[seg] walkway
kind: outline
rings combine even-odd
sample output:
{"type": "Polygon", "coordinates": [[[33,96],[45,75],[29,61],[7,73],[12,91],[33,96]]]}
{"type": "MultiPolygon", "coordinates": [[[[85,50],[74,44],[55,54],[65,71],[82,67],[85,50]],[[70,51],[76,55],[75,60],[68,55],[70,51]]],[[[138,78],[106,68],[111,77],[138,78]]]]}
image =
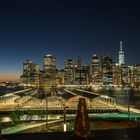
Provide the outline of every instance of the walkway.
{"type": "MultiPolygon", "coordinates": [[[[43,125],[46,125],[46,122],[40,123],[34,122],[36,123],[30,123],[20,124],[16,126],[11,127],[3,129],[2,130],[2,134],[11,134],[19,132],[30,129],[37,127],[39,127],[43,125]]],[[[59,119],[61,120],[49,121],[48,124],[50,124],[60,122],[64,121],[62,120],[64,119],[59,119]]]]}

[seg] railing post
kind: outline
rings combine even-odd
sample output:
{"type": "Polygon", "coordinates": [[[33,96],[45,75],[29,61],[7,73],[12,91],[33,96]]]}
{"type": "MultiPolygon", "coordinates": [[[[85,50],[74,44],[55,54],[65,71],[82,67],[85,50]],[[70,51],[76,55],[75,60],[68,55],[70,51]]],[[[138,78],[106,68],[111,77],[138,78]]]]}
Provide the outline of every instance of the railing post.
{"type": "Polygon", "coordinates": [[[48,103],[47,96],[47,92],[46,94],[46,128],[48,128],[48,103]]]}
{"type": "Polygon", "coordinates": [[[64,132],[68,131],[67,130],[66,117],[66,106],[64,106],[64,132]]]}
{"type": "Polygon", "coordinates": [[[0,140],[2,140],[2,136],[1,131],[2,128],[1,123],[1,117],[0,119],[0,140]]]}
{"type": "Polygon", "coordinates": [[[130,119],[130,108],[129,95],[129,91],[127,89],[127,97],[128,109],[128,119],[130,119]]]}

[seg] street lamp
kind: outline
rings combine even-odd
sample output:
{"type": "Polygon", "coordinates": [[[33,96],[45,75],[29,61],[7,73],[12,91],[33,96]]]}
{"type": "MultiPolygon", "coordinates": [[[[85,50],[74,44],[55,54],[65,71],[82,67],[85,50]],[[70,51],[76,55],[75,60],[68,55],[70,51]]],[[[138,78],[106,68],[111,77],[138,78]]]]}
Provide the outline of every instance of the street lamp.
{"type": "Polygon", "coordinates": [[[66,132],[66,121],[65,123],[66,119],[66,106],[64,106],[64,132],[66,132]]]}
{"type": "Polygon", "coordinates": [[[127,98],[128,110],[128,117],[130,120],[130,106],[129,95],[129,91],[127,89],[127,98]]]}
{"type": "Polygon", "coordinates": [[[63,110],[64,114],[64,124],[63,122],[64,129],[64,133],[65,131],[66,133],[67,129],[66,116],[66,108],[69,108],[67,106],[63,104],[64,106],[64,112],[63,110]]]}
{"type": "Polygon", "coordinates": [[[0,119],[0,140],[2,140],[2,136],[1,131],[2,128],[1,123],[1,117],[0,119]]]}
{"type": "Polygon", "coordinates": [[[46,115],[46,128],[48,128],[48,103],[47,96],[47,92],[45,93],[46,99],[46,107],[45,105],[46,109],[45,107],[46,115]]]}
{"type": "Polygon", "coordinates": [[[46,101],[45,104],[45,111],[46,123],[46,127],[47,129],[48,117],[48,103],[47,96],[47,92],[45,92],[43,88],[40,88],[39,92],[41,95],[42,100],[45,96],[46,101]]]}

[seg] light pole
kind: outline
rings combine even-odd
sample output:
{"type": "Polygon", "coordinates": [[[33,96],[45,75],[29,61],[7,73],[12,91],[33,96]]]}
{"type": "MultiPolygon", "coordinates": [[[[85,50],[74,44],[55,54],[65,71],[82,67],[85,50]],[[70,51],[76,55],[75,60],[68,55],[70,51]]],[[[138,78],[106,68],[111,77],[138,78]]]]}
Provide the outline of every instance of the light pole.
{"type": "Polygon", "coordinates": [[[129,95],[129,91],[127,89],[127,98],[128,110],[128,119],[130,119],[130,106],[129,95]]]}
{"type": "Polygon", "coordinates": [[[0,119],[0,140],[2,140],[2,136],[1,131],[2,128],[1,123],[1,117],[0,119]]]}
{"type": "Polygon", "coordinates": [[[46,109],[45,107],[46,111],[46,128],[48,128],[48,103],[47,96],[47,92],[45,93],[46,99],[46,109]]]}
{"type": "Polygon", "coordinates": [[[66,116],[66,109],[67,107],[65,103],[64,106],[64,124],[63,122],[64,128],[64,132],[68,131],[67,130],[67,129],[66,116]]]}

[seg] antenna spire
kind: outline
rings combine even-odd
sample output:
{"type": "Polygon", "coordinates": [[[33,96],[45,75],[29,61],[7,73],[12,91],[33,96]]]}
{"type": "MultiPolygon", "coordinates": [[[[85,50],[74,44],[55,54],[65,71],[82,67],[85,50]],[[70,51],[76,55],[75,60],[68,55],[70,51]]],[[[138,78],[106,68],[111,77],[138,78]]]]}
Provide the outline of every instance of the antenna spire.
{"type": "Polygon", "coordinates": [[[124,42],[120,41],[120,51],[122,51],[122,43],[124,42]]]}

